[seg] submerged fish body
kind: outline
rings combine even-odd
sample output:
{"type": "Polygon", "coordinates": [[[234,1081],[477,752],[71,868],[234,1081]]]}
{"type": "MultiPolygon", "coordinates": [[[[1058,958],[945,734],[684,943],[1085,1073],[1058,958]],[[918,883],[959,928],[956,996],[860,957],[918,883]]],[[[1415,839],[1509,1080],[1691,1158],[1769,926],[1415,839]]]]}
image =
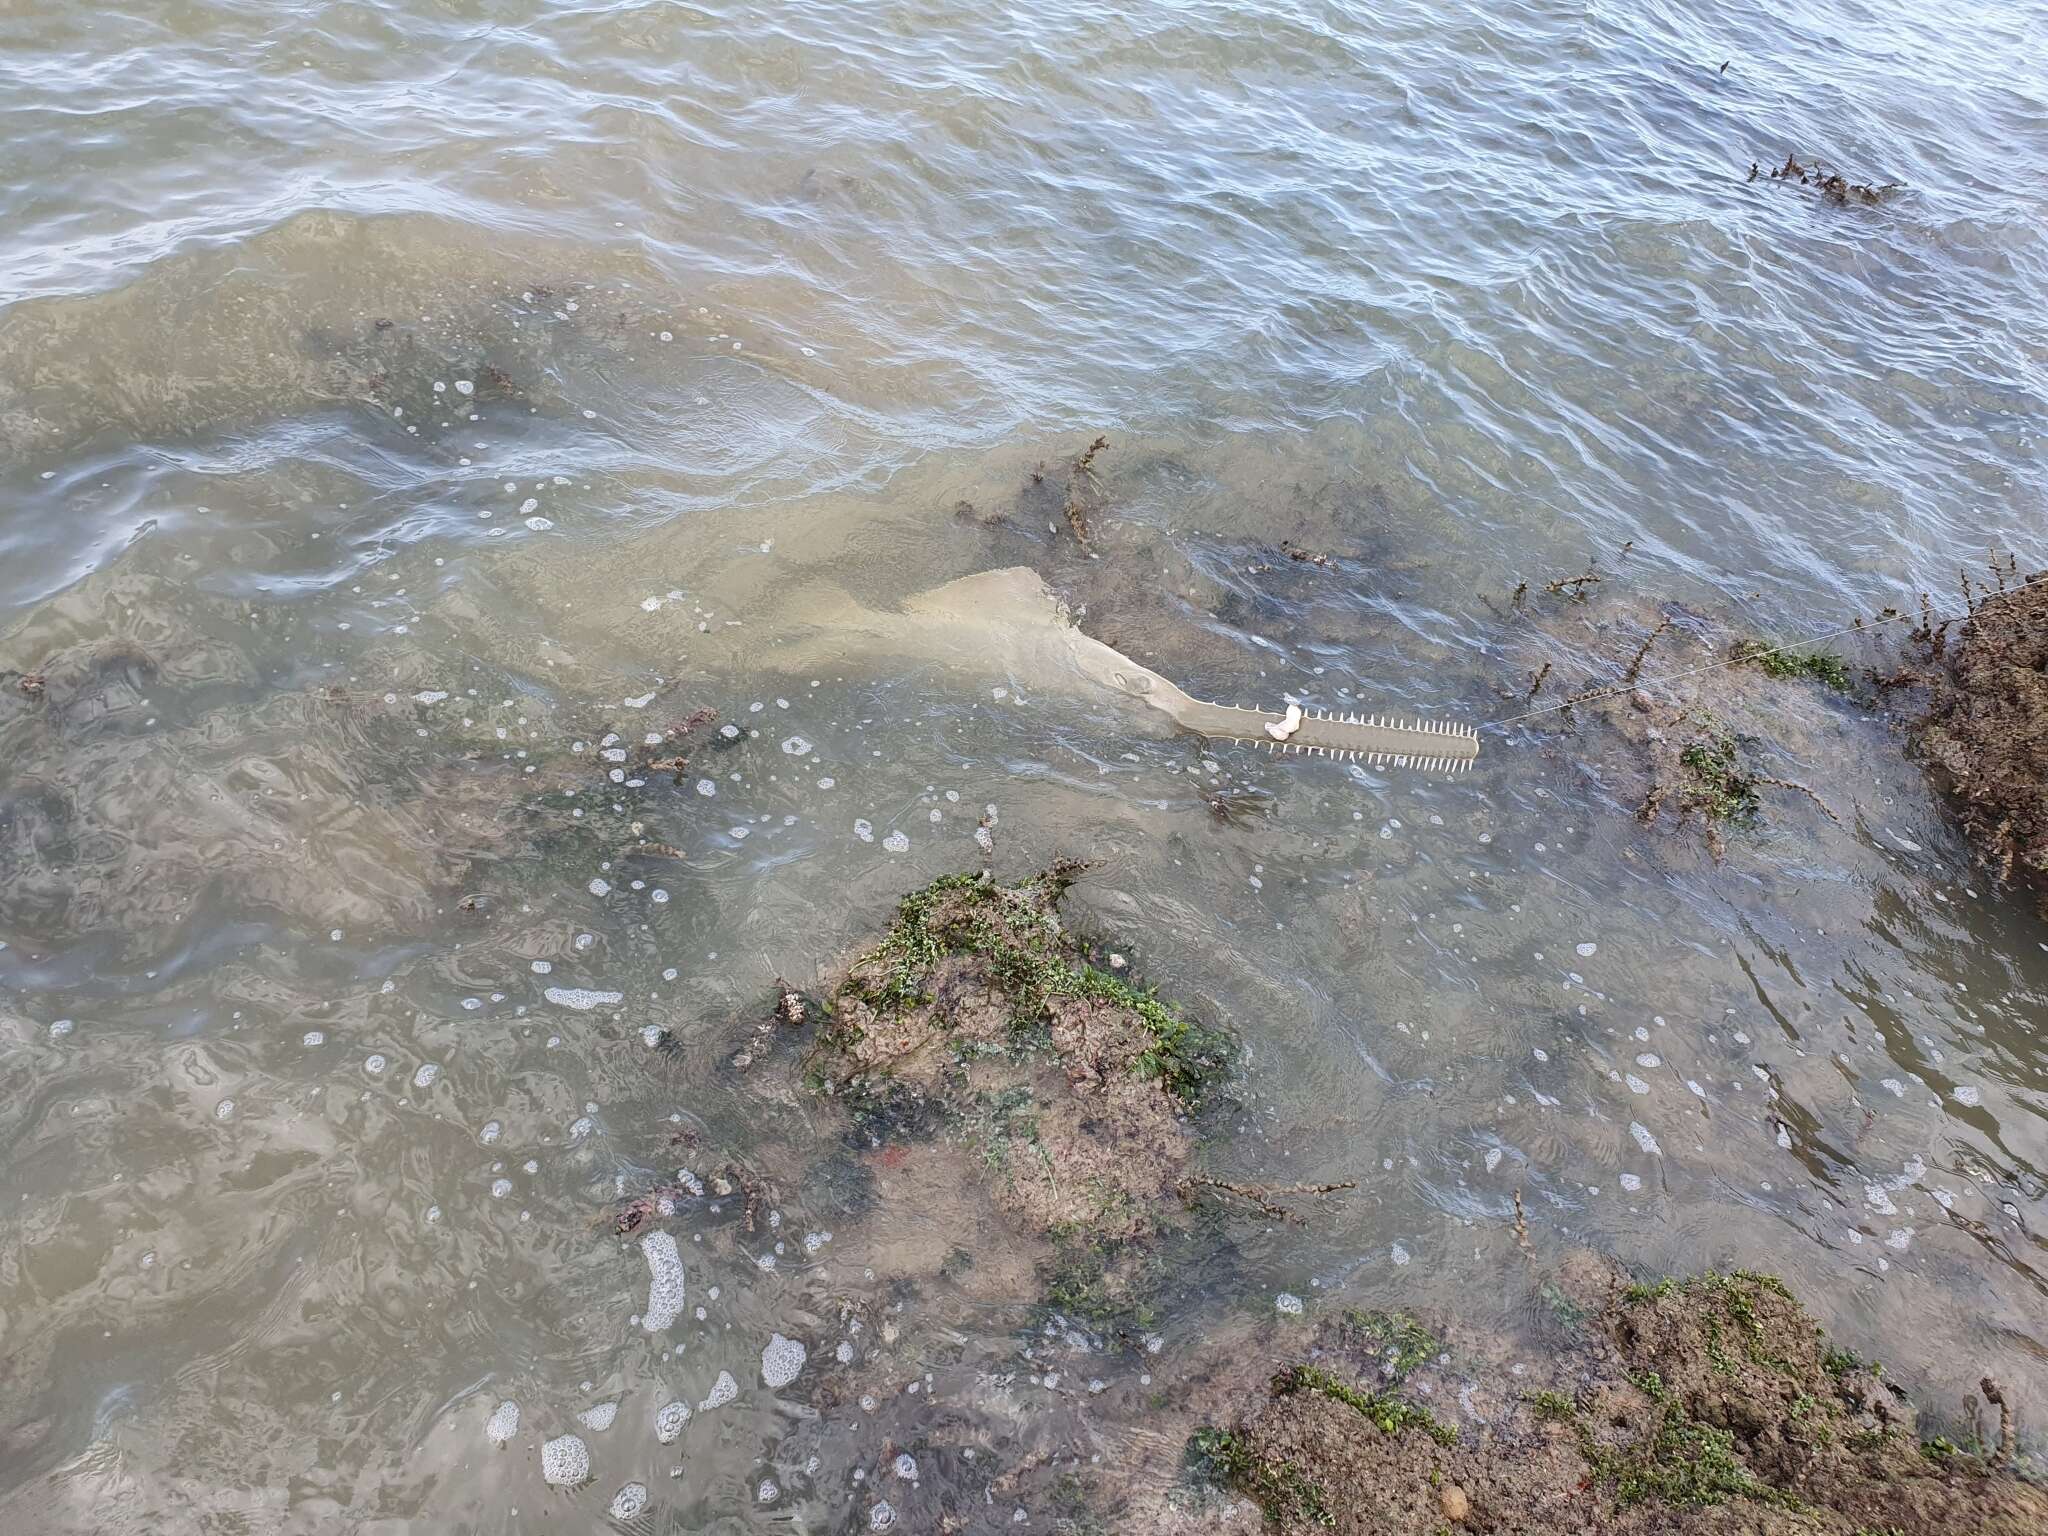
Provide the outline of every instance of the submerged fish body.
{"type": "Polygon", "coordinates": [[[1455,772],[1469,767],[1478,755],[1478,735],[1468,727],[1386,717],[1301,710],[1267,711],[1201,701],[1151,669],[1081,631],[1038,573],[1026,567],[1007,567],[957,579],[912,597],[896,612],[867,609],[842,598],[822,605],[816,612],[815,644],[771,653],[767,662],[794,670],[810,663],[819,645],[836,654],[866,647],[1015,678],[1034,688],[1082,696],[1107,694],[1148,706],[1136,719],[1283,752],[1437,772],[1455,772]]]}

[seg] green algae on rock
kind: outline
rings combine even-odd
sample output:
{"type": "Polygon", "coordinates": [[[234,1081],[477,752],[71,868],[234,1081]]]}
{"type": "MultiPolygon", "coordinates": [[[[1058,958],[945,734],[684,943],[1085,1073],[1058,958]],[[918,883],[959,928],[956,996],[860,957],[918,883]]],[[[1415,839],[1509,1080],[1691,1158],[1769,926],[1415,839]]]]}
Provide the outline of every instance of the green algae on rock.
{"type": "Polygon", "coordinates": [[[1935,1536],[1962,1530],[2018,1536],[2048,1528],[2048,1492],[2005,1471],[2009,1443],[1990,1456],[1968,1455],[1941,1438],[1923,1446],[1904,1395],[1828,1343],[1780,1281],[1741,1271],[1611,1290],[1580,1341],[1557,1358],[1551,1380],[1520,1386],[1509,1410],[1474,1435],[1458,1436],[1398,1387],[1425,1356],[1426,1330],[1336,1318],[1319,1329],[1305,1362],[1277,1375],[1233,1425],[1205,1427],[1189,1443],[1193,1469],[1254,1501],[1271,1529],[1425,1536],[1457,1528],[1530,1536],[1557,1531],[1646,1536],[1651,1532],[1935,1536]]]}
{"type": "Polygon", "coordinates": [[[1187,1123],[1229,1071],[1232,1050],[1224,1036],[1089,960],[1056,915],[1057,903],[1079,867],[1063,864],[1028,882],[1006,887],[980,875],[946,876],[904,898],[884,939],[854,961],[832,996],[832,1016],[811,1055],[808,1080],[845,1104],[875,1143],[900,1135],[956,1134],[970,1146],[997,1206],[1027,1230],[1070,1242],[1117,1241],[1151,1233],[1189,1166],[1194,1141],[1187,1123]]]}

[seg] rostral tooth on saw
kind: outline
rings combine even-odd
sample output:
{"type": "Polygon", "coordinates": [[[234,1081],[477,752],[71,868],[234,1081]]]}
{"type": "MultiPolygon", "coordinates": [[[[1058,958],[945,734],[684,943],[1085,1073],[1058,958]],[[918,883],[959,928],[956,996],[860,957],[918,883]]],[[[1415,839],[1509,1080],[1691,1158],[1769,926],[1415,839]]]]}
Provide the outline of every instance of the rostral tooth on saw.
{"type": "Polygon", "coordinates": [[[1297,725],[1283,736],[1285,715],[1191,700],[1170,712],[1180,724],[1205,736],[1248,742],[1278,752],[1292,752],[1437,772],[1458,772],[1471,766],[1480,752],[1477,733],[1468,727],[1383,716],[1302,711],[1297,725]]]}

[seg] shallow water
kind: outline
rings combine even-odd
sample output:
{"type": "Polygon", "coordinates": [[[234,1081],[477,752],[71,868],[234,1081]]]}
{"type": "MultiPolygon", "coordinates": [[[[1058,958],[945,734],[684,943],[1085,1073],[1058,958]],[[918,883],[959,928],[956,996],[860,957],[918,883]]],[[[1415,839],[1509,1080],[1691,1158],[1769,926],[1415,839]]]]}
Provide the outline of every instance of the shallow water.
{"type": "Polygon", "coordinates": [[[1515,712],[1513,586],[1601,566],[1609,593],[1735,613],[1763,634],[1802,636],[1936,588],[1993,545],[2048,565],[2041,477],[2048,266],[2040,19],[1847,4],[1725,8],[1714,29],[1650,6],[951,8],[928,5],[263,7],[197,4],[0,14],[0,120],[16,169],[0,195],[0,1464],[0,1524],[45,1530],[523,1528],[540,1514],[653,1529],[863,1529],[882,1498],[912,1527],[948,1496],[1004,1529],[1049,1530],[1058,1510],[982,1497],[1032,1456],[1110,1451],[1222,1321],[1365,1299],[1526,1322],[1510,1202],[1522,1188],[1539,1257],[1589,1243],[1647,1271],[1736,1263],[1785,1273],[1831,1330],[1944,1410],[1995,1366],[2036,1446],[2048,1413],[2046,933],[1985,883],[1879,725],[1856,760],[1795,763],[1853,815],[1778,819],[1715,866],[1689,837],[1644,833],[1548,720],[1494,733],[1469,777],[1382,776],[1178,741],[978,646],[855,645],[837,615],[1001,564],[1036,566],[1098,634],[1204,696],[1490,719],[1515,712]],[[1226,1174],[1360,1185],[1307,1228],[1238,1225],[1144,1357],[1084,1351],[1048,1379],[1028,1335],[1033,1277],[938,1172],[876,1165],[820,1106],[727,1066],[780,977],[814,987],[907,888],[981,859],[972,833],[990,806],[999,874],[1079,853],[1101,862],[1071,899],[1150,978],[1245,1038],[1242,1131],[1207,1155],[1226,1174]],[[738,1155],[777,1179],[753,1232],[715,1192],[677,1212],[684,1310],[650,1334],[648,1258],[608,1230],[616,1196],[738,1155]],[[1745,176],[1793,151],[1906,189],[1878,210],[1745,176]],[[943,1395],[980,1437],[969,1459],[915,1400],[817,1392],[841,1341],[873,1380],[943,1395]],[[674,776],[641,772],[644,737],[703,705],[735,727],[674,776]],[[1065,532],[1052,486],[1106,432],[1092,559],[1065,532]],[[1224,827],[1201,797],[1223,781],[1269,792],[1270,815],[1224,827]],[[592,1480],[551,1489],[540,1446],[577,1434],[592,1480]],[[762,1380],[775,1333],[809,1350],[789,1389],[762,1380]],[[696,1412],[666,1443],[656,1415],[677,1398],[696,1412]]]}

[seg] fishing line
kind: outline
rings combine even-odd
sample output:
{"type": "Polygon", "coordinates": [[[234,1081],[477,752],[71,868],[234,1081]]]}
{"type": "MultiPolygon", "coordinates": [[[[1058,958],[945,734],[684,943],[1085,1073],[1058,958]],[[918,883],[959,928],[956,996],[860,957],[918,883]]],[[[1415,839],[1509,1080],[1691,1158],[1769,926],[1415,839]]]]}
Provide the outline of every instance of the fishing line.
{"type": "MultiPolygon", "coordinates": [[[[1693,676],[1747,664],[1748,657],[1731,657],[1651,678],[1623,684],[1568,698],[1562,702],[1479,723],[1474,729],[1492,729],[1610,697],[1619,696],[1693,676]]],[[[1770,650],[1785,654],[1796,654],[1845,635],[1870,632],[1882,626],[1911,619],[1936,619],[1946,622],[1969,617],[1974,610],[1967,608],[1958,613],[1929,609],[1917,614],[1901,612],[1890,616],[1865,620],[1792,643],[1771,646],[1770,650]]],[[[2048,580],[2047,570],[2017,583],[1988,593],[1986,599],[2017,593],[2048,580]]]]}

